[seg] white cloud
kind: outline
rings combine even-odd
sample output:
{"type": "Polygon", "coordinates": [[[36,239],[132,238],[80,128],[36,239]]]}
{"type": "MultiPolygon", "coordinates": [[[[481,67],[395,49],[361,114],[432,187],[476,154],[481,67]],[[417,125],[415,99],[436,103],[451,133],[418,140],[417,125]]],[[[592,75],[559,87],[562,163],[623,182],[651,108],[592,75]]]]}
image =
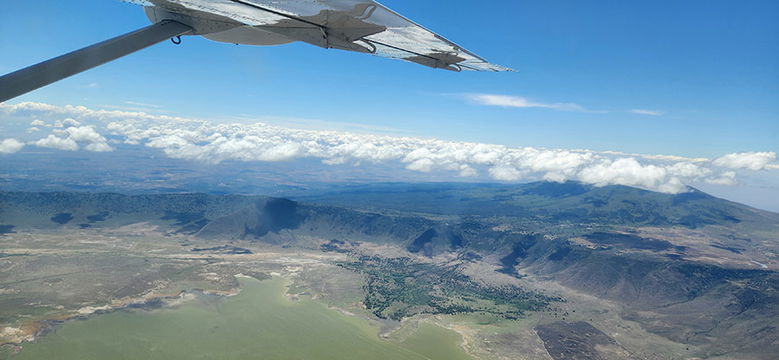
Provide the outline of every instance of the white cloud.
{"type": "Polygon", "coordinates": [[[15,153],[19,151],[24,147],[24,143],[12,138],[8,138],[0,141],[0,154],[11,154],[15,153]]]}
{"type": "Polygon", "coordinates": [[[62,121],[63,125],[66,127],[78,126],[82,124],[81,123],[71,118],[68,118],[62,121]]]}
{"type": "Polygon", "coordinates": [[[61,138],[51,134],[44,138],[31,143],[35,146],[49,148],[67,151],[77,151],[79,148],[78,144],[70,138],[61,138]]]}
{"type": "Polygon", "coordinates": [[[481,105],[520,108],[541,108],[571,111],[585,111],[585,109],[579,105],[571,103],[544,103],[532,101],[524,97],[492,94],[467,94],[466,97],[473,102],[481,105]]]}
{"type": "Polygon", "coordinates": [[[636,157],[645,159],[650,160],[673,161],[684,162],[699,163],[703,163],[710,162],[710,159],[706,158],[693,158],[674,155],[652,154],[644,154],[630,153],[615,151],[600,151],[601,154],[621,156],[636,157]]]}
{"type": "Polygon", "coordinates": [[[685,183],[704,182],[719,184],[736,184],[736,174],[720,168],[749,169],[771,169],[776,157],[775,153],[753,153],[731,154],[715,160],[668,155],[647,155],[608,151],[548,149],[527,147],[511,147],[500,145],[322,130],[302,130],[259,123],[252,124],[242,123],[226,124],[133,112],[96,110],[75,106],[58,107],[44,104],[24,103],[16,105],[0,105],[0,112],[44,119],[50,124],[58,120],[62,127],[53,129],[52,134],[31,144],[64,150],[113,151],[109,143],[122,143],[158,149],[168,157],[211,163],[230,161],[261,162],[315,159],[326,165],[340,165],[385,164],[415,172],[439,176],[465,177],[503,181],[527,181],[544,180],[560,182],[575,180],[600,186],[618,184],[671,193],[686,191],[685,183]],[[104,134],[112,134],[110,142],[104,134]]]}
{"type": "Polygon", "coordinates": [[[55,120],[53,127],[58,128],[66,128],[71,127],[78,126],[82,123],[71,118],[67,118],[63,120],[55,120]]]}
{"type": "Polygon", "coordinates": [[[775,167],[769,164],[777,160],[777,154],[774,152],[746,152],[744,153],[738,153],[728,154],[713,161],[713,165],[731,169],[746,169],[755,171],[775,167]]]}
{"type": "Polygon", "coordinates": [[[435,164],[433,160],[426,158],[422,158],[414,161],[407,165],[406,168],[410,170],[424,172],[431,172],[435,164]]]}
{"type": "Polygon", "coordinates": [[[629,111],[634,114],[653,116],[662,116],[664,112],[654,110],[640,109],[634,109],[629,111]]]}
{"type": "MultiPolygon", "coordinates": [[[[480,94],[464,94],[464,97],[472,102],[480,105],[491,106],[517,108],[538,108],[580,112],[603,113],[608,111],[592,111],[587,109],[580,105],[573,103],[550,103],[535,101],[525,97],[508,95],[492,94],[480,94]]],[[[665,114],[661,111],[646,109],[630,109],[630,113],[649,116],[661,116],[665,114]]]]}
{"type": "Polygon", "coordinates": [[[88,151],[95,152],[110,152],[114,150],[111,146],[104,142],[100,143],[91,143],[85,146],[84,149],[88,151]]]}
{"type": "Polygon", "coordinates": [[[705,182],[710,184],[721,185],[733,185],[737,184],[736,173],[732,171],[721,173],[718,177],[706,179],[705,182]]]}
{"type": "Polygon", "coordinates": [[[31,121],[30,126],[36,127],[34,126],[46,126],[46,123],[40,120],[36,119],[36,120],[31,121]]]}
{"type": "Polygon", "coordinates": [[[65,129],[65,133],[67,133],[69,138],[77,142],[102,143],[106,142],[106,138],[101,135],[91,126],[85,126],[81,127],[77,126],[72,126],[65,129]]]}
{"type": "Polygon", "coordinates": [[[493,167],[489,169],[490,176],[496,180],[503,181],[516,181],[522,179],[524,174],[515,168],[506,166],[499,166],[497,167],[493,167]]]}
{"type": "Polygon", "coordinates": [[[471,167],[471,166],[463,164],[464,165],[460,165],[460,169],[459,176],[462,177],[474,177],[478,176],[478,171],[471,167]]]}
{"type": "Polygon", "coordinates": [[[36,146],[51,148],[70,151],[75,151],[80,148],[79,144],[86,144],[83,150],[94,152],[109,152],[114,150],[108,143],[107,139],[96,131],[93,125],[85,126],[77,126],[81,123],[70,118],[63,121],[56,121],[60,126],[55,126],[54,132],[46,137],[33,142],[36,146]]]}
{"type": "Polygon", "coordinates": [[[678,162],[666,168],[670,175],[681,177],[688,178],[702,177],[710,175],[712,172],[711,170],[689,162],[678,162]]]}
{"type": "Polygon", "coordinates": [[[668,177],[668,169],[664,167],[653,165],[643,165],[634,158],[621,158],[616,160],[604,160],[596,164],[584,168],[578,175],[579,179],[584,182],[602,186],[613,184],[632,186],[637,186],[652,189],[659,189],[664,188],[666,192],[673,192],[677,193],[684,190],[683,186],[678,182],[678,178],[668,177]]]}
{"type": "Polygon", "coordinates": [[[136,111],[100,110],[95,110],[82,106],[64,105],[66,106],[58,106],[41,103],[29,102],[22,102],[24,103],[12,104],[0,103],[0,114],[4,113],[18,115],[30,115],[37,118],[46,116],[50,117],[57,116],[72,118],[78,120],[82,119],[94,121],[96,120],[101,121],[120,120],[129,121],[133,120],[154,121],[174,121],[185,122],[190,120],[176,117],[161,115],[154,115],[136,111]]]}

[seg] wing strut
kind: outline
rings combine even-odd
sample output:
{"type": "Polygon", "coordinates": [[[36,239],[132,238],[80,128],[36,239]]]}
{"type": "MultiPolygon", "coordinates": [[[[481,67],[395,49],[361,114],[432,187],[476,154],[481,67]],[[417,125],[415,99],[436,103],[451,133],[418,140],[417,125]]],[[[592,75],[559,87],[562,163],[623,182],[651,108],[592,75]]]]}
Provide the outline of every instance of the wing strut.
{"type": "Polygon", "coordinates": [[[66,78],[114,60],[163,41],[186,33],[192,30],[189,26],[173,21],[166,20],[135,31],[69,53],[0,77],[0,103],[66,78]]]}

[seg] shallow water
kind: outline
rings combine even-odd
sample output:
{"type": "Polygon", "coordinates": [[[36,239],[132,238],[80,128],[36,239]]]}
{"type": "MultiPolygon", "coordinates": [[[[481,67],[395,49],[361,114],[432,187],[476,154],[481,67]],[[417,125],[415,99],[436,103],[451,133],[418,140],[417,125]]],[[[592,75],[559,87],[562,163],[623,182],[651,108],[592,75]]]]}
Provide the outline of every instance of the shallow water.
{"type": "Polygon", "coordinates": [[[377,335],[379,329],[364,319],[343,314],[313,300],[290,301],[284,297],[284,279],[275,278],[261,282],[251,279],[240,279],[242,290],[240,294],[220,301],[192,301],[178,307],[148,311],[130,310],[101,315],[84,320],[66,322],[54,332],[41,338],[36,343],[24,345],[24,350],[13,359],[80,359],[261,359],[266,360],[285,359],[443,359],[447,360],[472,359],[459,348],[460,336],[454,332],[432,325],[424,324],[411,336],[401,343],[382,340],[377,335]]]}

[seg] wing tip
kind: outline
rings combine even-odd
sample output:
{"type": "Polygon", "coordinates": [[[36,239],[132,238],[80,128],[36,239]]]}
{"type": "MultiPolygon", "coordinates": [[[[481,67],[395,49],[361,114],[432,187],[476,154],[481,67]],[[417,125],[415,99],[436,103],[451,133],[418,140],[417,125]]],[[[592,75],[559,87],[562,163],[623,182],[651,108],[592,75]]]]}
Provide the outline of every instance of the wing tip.
{"type": "Polygon", "coordinates": [[[519,71],[512,68],[507,67],[500,65],[484,62],[486,63],[474,64],[470,64],[466,65],[460,64],[464,69],[473,71],[482,72],[507,72],[518,73],[519,71]]]}
{"type": "Polygon", "coordinates": [[[500,68],[492,71],[497,72],[503,72],[518,73],[519,71],[515,69],[498,65],[496,65],[500,68]]]}

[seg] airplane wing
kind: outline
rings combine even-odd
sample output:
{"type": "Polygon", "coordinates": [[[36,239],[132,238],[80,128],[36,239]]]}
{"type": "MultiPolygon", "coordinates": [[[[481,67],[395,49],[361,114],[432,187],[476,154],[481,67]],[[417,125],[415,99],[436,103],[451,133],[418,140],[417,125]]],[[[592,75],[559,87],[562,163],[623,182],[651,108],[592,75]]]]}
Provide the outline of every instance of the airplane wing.
{"type": "Polygon", "coordinates": [[[490,63],[473,53],[396,13],[373,0],[122,0],[142,5],[152,25],[42,62],[0,77],[0,103],[127,55],[171,38],[178,44],[181,35],[199,35],[215,41],[254,45],[272,45],[301,41],[325,48],[341,49],[408,61],[430,67],[455,71],[513,71],[508,68],[490,63]]]}
{"type": "MultiPolygon", "coordinates": [[[[375,1],[369,0],[140,0],[140,2],[181,14],[182,9],[199,13],[206,13],[236,21],[246,26],[276,34],[297,41],[303,41],[322,47],[369,53],[384,57],[404,60],[431,67],[457,71],[513,71],[508,68],[490,63],[472,52],[400,15],[375,1]]],[[[208,34],[204,37],[228,42],[230,38],[217,34],[208,34]]],[[[229,34],[237,34],[236,29],[230,29],[229,34]]]]}

